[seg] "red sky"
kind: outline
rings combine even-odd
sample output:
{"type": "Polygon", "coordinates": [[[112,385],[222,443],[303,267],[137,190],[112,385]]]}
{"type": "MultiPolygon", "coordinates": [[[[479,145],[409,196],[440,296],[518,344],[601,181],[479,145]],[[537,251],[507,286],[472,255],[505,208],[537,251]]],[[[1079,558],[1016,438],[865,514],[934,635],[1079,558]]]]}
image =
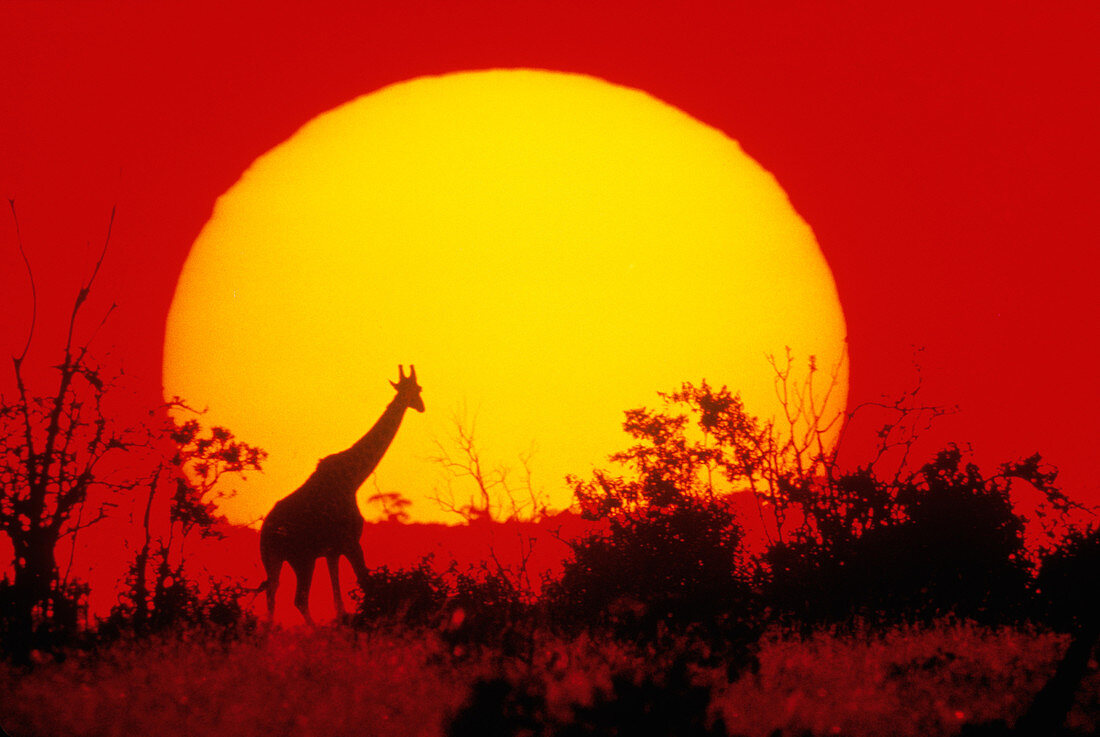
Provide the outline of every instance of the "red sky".
{"type": "MultiPolygon", "coordinates": [[[[445,71],[519,66],[585,73],[644,90],[727,132],[776,177],[814,230],[835,275],[848,323],[854,403],[911,386],[913,350],[920,347],[927,401],[961,406],[963,412],[940,423],[935,440],[970,442],[985,462],[1039,451],[1062,469],[1067,492],[1100,502],[1091,466],[1100,399],[1095,383],[1097,203],[1100,6],[1092,2],[1039,4],[964,3],[966,10],[920,3],[908,8],[826,9],[805,2],[746,9],[733,2],[648,4],[526,2],[299,4],[127,3],[4,2],[0,7],[0,194],[17,202],[24,240],[37,272],[41,315],[35,357],[45,363],[60,328],[57,305],[68,306],[100,245],[111,209],[119,212],[95,311],[112,299],[121,305],[99,343],[115,350],[152,402],[158,398],[162,329],[179,268],[215,201],[253,160],[319,113],[392,82],[445,71]]],[[[29,292],[7,215],[0,229],[0,352],[18,353],[29,317],[29,292]]]]}

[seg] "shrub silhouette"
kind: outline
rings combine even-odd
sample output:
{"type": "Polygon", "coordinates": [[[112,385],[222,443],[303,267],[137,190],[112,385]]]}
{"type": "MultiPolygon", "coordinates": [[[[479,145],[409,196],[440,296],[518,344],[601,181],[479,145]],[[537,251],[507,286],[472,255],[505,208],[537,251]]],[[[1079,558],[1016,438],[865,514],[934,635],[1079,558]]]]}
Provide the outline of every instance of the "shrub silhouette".
{"type": "Polygon", "coordinates": [[[611,693],[599,695],[591,705],[578,706],[574,711],[572,723],[555,731],[556,737],[582,737],[586,735],[625,734],[649,734],[676,735],[684,737],[724,737],[729,734],[721,718],[710,719],[707,712],[711,699],[710,690],[692,682],[689,663],[683,658],[675,660],[667,672],[646,675],[639,680],[620,673],[613,676],[611,693]]]}
{"type": "MultiPolygon", "coordinates": [[[[987,621],[1001,620],[1024,604],[1030,571],[1024,548],[1023,521],[1013,510],[1007,481],[1001,476],[985,477],[973,463],[962,464],[962,453],[953,445],[938,454],[934,460],[922,468],[916,480],[905,485],[898,493],[907,521],[897,526],[899,541],[893,548],[904,552],[905,574],[894,579],[902,598],[919,590],[926,598],[923,608],[917,600],[908,602],[911,609],[932,615],[952,611],[959,615],[987,621]]],[[[877,551],[868,551],[867,561],[877,551]]]]}
{"type": "Polygon", "coordinates": [[[499,570],[492,570],[486,563],[478,569],[473,568],[455,575],[447,607],[449,615],[442,634],[445,640],[457,649],[474,645],[492,645],[503,654],[511,656],[523,654],[530,649],[533,628],[536,624],[537,607],[532,603],[530,592],[519,591],[512,579],[499,570]]]}
{"type": "Polygon", "coordinates": [[[423,558],[415,568],[392,570],[386,566],[370,569],[363,586],[351,593],[357,604],[351,623],[358,628],[367,628],[382,623],[399,621],[410,626],[425,626],[438,623],[448,599],[450,589],[444,577],[433,569],[430,556],[423,558]]]}
{"type": "Polygon", "coordinates": [[[450,724],[447,733],[449,737],[515,737],[519,735],[541,735],[545,737],[583,737],[587,735],[676,735],[680,737],[716,737],[729,734],[721,718],[710,719],[708,711],[712,696],[709,688],[693,683],[689,661],[677,657],[667,669],[658,669],[644,674],[623,671],[612,674],[609,691],[597,690],[590,703],[567,704],[555,709],[548,704],[545,682],[531,676],[509,677],[502,675],[482,679],[474,683],[470,696],[450,724]]]}
{"type": "Polygon", "coordinates": [[[757,608],[742,547],[743,535],[725,490],[719,486],[727,460],[713,438],[756,431],[752,420],[745,415],[739,399],[724,389],[715,392],[704,383],[699,389],[685,383],[680,392],[664,396],[666,409],[654,411],[643,408],[627,411],[623,429],[639,442],[611,459],[629,468],[624,477],[597,470],[591,480],[569,479],[586,518],[605,520],[606,527],[572,542],[572,557],[565,562],[561,578],[547,589],[547,600],[555,621],[574,627],[595,624],[625,638],[651,640],[665,634],[700,633],[729,647],[728,657],[737,667],[749,661],[748,644],[757,639],[757,608]],[[677,413],[670,408],[687,403],[694,413],[677,413]]]}
{"type": "Polygon", "coordinates": [[[453,648],[453,654],[460,655],[472,646],[489,646],[507,655],[518,655],[529,649],[537,608],[530,594],[518,590],[509,577],[487,565],[456,573],[453,566],[446,572],[439,572],[433,567],[431,556],[426,556],[413,568],[391,569],[385,566],[369,570],[366,587],[351,592],[358,605],[349,623],[360,629],[391,625],[437,628],[441,638],[453,648]]]}
{"type": "MultiPolygon", "coordinates": [[[[229,476],[242,476],[248,471],[259,470],[266,454],[263,450],[240,441],[227,428],[215,426],[205,430],[195,417],[182,422],[169,418],[149,428],[153,445],[165,447],[147,459],[152,467],[135,511],[141,514],[140,543],[130,563],[119,605],[114,613],[116,623],[139,635],[149,631],[160,631],[177,623],[198,625],[194,614],[200,600],[197,587],[185,574],[185,544],[195,532],[203,540],[219,540],[224,537],[219,525],[225,521],[217,512],[216,501],[228,495],[218,485],[229,476]]],[[[178,399],[167,406],[179,410],[189,409],[178,399]]],[[[227,592],[234,590],[234,586],[218,584],[227,592]]]]}
{"type": "Polygon", "coordinates": [[[1021,617],[1026,607],[1030,570],[1023,543],[1023,521],[1013,510],[1009,493],[1015,480],[1028,481],[1059,509],[1068,503],[1054,485],[1056,474],[1037,455],[985,475],[953,444],[915,470],[908,462],[919,429],[944,411],[915,402],[916,389],[895,402],[875,405],[887,413],[869,463],[844,472],[824,435],[833,423],[816,408],[813,389],[814,361],[803,384],[792,385],[790,355],[785,367],[773,362],[787,423],[783,427],[748,416],[739,397],[722,388],[686,383],[675,393],[661,394],[662,408],[627,410],[623,427],[636,444],[610,458],[628,468],[626,476],[597,470],[590,480],[569,479],[584,515],[607,521],[606,531],[574,542],[574,554],[553,594],[559,612],[570,609],[575,617],[621,626],[616,613],[625,608],[637,632],[654,631],[657,622],[679,626],[751,619],[752,600],[737,521],[729,511],[735,493],[754,493],[770,539],[755,575],[764,602],[775,614],[807,623],[837,621],[856,613],[872,619],[926,619],[950,613],[994,623],[1021,617]]]}
{"type": "Polygon", "coordinates": [[[547,730],[549,718],[544,694],[535,689],[532,684],[522,685],[514,684],[502,676],[477,680],[474,684],[469,698],[452,720],[447,731],[448,737],[511,737],[521,735],[553,734],[547,730]]]}
{"type": "Polygon", "coordinates": [[[865,488],[880,488],[890,501],[889,513],[862,533],[857,526],[843,523],[824,527],[824,532],[801,532],[790,541],[770,546],[763,558],[771,574],[764,596],[781,610],[807,622],[834,621],[856,613],[869,617],[928,619],[949,613],[990,622],[1005,621],[1020,613],[1025,605],[1030,572],[1023,543],[1023,520],[1013,512],[1006,481],[1001,475],[985,477],[973,463],[964,463],[960,449],[951,445],[918,471],[911,479],[892,488],[865,472],[855,477],[845,477],[840,483],[861,479],[865,488]]]}
{"type": "Polygon", "coordinates": [[[1074,529],[1067,532],[1059,544],[1042,554],[1039,570],[1035,580],[1036,600],[1035,606],[1037,618],[1044,623],[1061,631],[1074,631],[1086,624],[1088,619],[1096,617],[1095,592],[1097,579],[1100,574],[1100,527],[1093,526],[1085,529],[1074,529]]]}
{"type": "Polygon", "coordinates": [[[21,604],[19,593],[11,582],[6,578],[0,578],[0,641],[0,656],[13,656],[18,661],[25,662],[24,655],[34,651],[52,653],[60,658],[64,657],[63,647],[86,647],[91,640],[83,631],[82,624],[87,619],[90,585],[79,580],[59,581],[50,589],[47,598],[36,611],[36,619],[32,640],[24,640],[25,634],[13,625],[15,608],[21,604]]]}
{"type": "Polygon", "coordinates": [[[573,557],[565,563],[561,578],[547,591],[557,621],[603,625],[624,637],[654,637],[663,629],[682,631],[701,629],[708,631],[734,629],[744,626],[755,611],[753,596],[739,560],[741,531],[729,510],[717,502],[686,500],[672,506],[643,508],[611,518],[607,532],[593,534],[573,543],[573,557]]]}
{"type": "Polygon", "coordinates": [[[132,563],[119,602],[100,625],[98,634],[109,641],[124,636],[174,633],[182,635],[197,631],[225,640],[238,638],[256,629],[258,622],[256,616],[244,608],[240,601],[251,592],[241,585],[211,578],[205,588],[190,577],[183,563],[171,564],[167,547],[162,546],[154,552],[154,585],[151,591],[145,590],[139,581],[138,560],[132,563]]]}

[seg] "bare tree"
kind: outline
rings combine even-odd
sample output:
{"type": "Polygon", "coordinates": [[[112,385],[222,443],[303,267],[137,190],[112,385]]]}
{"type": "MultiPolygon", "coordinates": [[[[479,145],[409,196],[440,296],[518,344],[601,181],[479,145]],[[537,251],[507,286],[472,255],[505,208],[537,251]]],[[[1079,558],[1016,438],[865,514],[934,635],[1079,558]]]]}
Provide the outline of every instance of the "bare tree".
{"type": "Polygon", "coordinates": [[[533,484],[532,461],[535,452],[534,447],[517,457],[522,476],[517,482],[515,469],[504,463],[490,463],[483,456],[476,438],[476,421],[457,414],[452,418],[454,431],[448,443],[436,440],[438,454],[430,459],[447,472],[444,489],[437,488],[431,499],[444,509],[462,516],[468,522],[475,519],[506,520],[535,520],[545,513],[547,507],[544,496],[533,484]]]}
{"type": "MultiPolygon", "coordinates": [[[[437,489],[432,499],[445,510],[458,514],[469,523],[481,522],[518,523],[536,522],[547,513],[546,497],[534,486],[532,460],[535,453],[534,446],[518,456],[519,472],[504,463],[490,464],[483,456],[476,438],[476,421],[457,413],[453,418],[454,432],[450,440],[451,447],[440,441],[435,442],[439,453],[432,460],[447,472],[445,489],[437,489]],[[467,501],[459,501],[464,496],[467,501]]],[[[494,531],[490,526],[489,555],[498,575],[522,595],[533,596],[534,587],[530,577],[529,564],[538,539],[525,530],[522,523],[514,526],[520,556],[514,566],[501,561],[493,541],[494,531]]]]}
{"type": "Polygon", "coordinates": [[[92,331],[80,331],[79,322],[107,252],[114,215],[113,210],[102,249],[88,279],[81,286],[68,316],[67,331],[59,362],[51,367],[56,371],[57,387],[47,395],[37,395],[29,387],[24,373],[25,361],[35,336],[37,300],[33,271],[22,242],[15,206],[11,203],[18,247],[27,269],[32,291],[32,317],[23,351],[12,357],[15,396],[0,398],[0,529],[8,536],[14,549],[14,578],[7,593],[10,599],[4,613],[5,637],[16,659],[26,660],[39,641],[47,643],[52,632],[75,626],[75,614],[67,604],[56,560],[58,542],[103,519],[112,504],[110,493],[120,489],[100,473],[106,458],[126,449],[135,438],[111,420],[103,404],[113,384],[89,352],[97,333],[116,306],[107,307],[92,331]]]}

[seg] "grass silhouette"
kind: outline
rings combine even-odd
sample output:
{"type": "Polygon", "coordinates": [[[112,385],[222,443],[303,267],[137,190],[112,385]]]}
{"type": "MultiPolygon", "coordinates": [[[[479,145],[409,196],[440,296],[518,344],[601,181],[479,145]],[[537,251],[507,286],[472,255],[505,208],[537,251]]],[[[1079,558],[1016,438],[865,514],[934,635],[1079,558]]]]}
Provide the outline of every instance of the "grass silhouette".
{"type": "MultiPolygon", "coordinates": [[[[491,648],[457,652],[438,629],[391,626],[363,632],[337,627],[279,629],[230,643],[196,636],[123,641],[99,650],[42,664],[30,672],[0,664],[0,712],[12,737],[56,735],[324,735],[443,735],[462,719],[476,693],[510,710],[513,725],[532,724],[539,734],[567,734],[570,723],[598,725],[607,714],[630,715],[672,697],[691,696],[706,711],[689,715],[698,733],[764,736],[774,734],[849,735],[953,735],[965,724],[1017,718],[1053,670],[1068,637],[1027,628],[990,628],[964,622],[940,621],[928,626],[897,626],[884,631],[836,627],[801,635],[774,629],[765,634],[758,651],[759,668],[730,679],[721,664],[683,663],[695,642],[675,641],[659,652],[586,633],[565,637],[538,630],[527,655],[511,657],[491,648]]],[[[1067,727],[1082,734],[1100,720],[1100,677],[1093,670],[1080,693],[1067,727]]],[[[665,709],[664,719],[678,714],[665,709]]]]}

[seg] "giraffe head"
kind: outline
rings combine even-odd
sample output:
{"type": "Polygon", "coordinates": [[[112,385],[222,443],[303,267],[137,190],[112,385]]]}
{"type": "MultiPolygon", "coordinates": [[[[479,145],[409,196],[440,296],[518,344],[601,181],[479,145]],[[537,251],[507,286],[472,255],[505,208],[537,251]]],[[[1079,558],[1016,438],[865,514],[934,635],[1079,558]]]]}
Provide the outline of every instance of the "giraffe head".
{"type": "Polygon", "coordinates": [[[415,366],[410,365],[410,372],[408,376],[404,375],[403,365],[399,365],[399,378],[397,382],[390,382],[397,393],[396,399],[403,403],[405,407],[413,409],[419,412],[424,412],[425,408],[421,396],[421,387],[417,382],[415,366]]]}

